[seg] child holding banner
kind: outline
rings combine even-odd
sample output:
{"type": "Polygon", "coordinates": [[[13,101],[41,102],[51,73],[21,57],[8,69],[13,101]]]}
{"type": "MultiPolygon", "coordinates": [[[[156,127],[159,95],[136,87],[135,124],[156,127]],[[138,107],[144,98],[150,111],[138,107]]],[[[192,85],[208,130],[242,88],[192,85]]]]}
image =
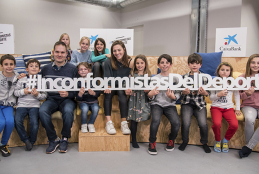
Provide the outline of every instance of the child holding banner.
{"type": "MultiPolygon", "coordinates": [[[[131,91],[133,90],[129,89],[125,91],[127,95],[130,95],[129,102],[129,108],[127,120],[131,120],[131,128],[132,142],[132,146],[135,148],[139,148],[136,138],[137,126],[138,122],[143,121],[150,119],[150,102],[148,98],[147,94],[150,90],[137,90],[131,91]]],[[[131,75],[134,77],[144,77],[144,74],[148,74],[149,78],[151,76],[151,72],[150,72],[146,56],[140,54],[139,56],[138,54],[134,60],[134,67],[132,68],[131,75]]]]}
{"type": "MultiPolygon", "coordinates": [[[[237,130],[238,128],[238,120],[236,119],[236,115],[241,115],[240,108],[240,96],[238,91],[229,91],[227,89],[220,91],[212,90],[211,92],[210,99],[212,102],[211,107],[210,109],[213,123],[212,128],[214,132],[216,142],[214,146],[214,151],[217,152],[221,152],[221,125],[222,117],[224,117],[228,123],[229,125],[228,129],[225,136],[223,140],[222,152],[226,152],[225,153],[229,151],[228,142],[233,136],[237,130]],[[235,97],[236,106],[235,110],[233,109],[234,105],[232,99],[233,93],[235,97]]],[[[226,62],[222,62],[218,67],[216,72],[218,77],[232,77],[233,72],[233,68],[230,64],[226,62]]]]}
{"type": "Polygon", "coordinates": [[[111,56],[109,53],[109,49],[106,48],[106,44],[104,39],[102,38],[97,38],[94,44],[94,51],[92,51],[92,54],[91,59],[93,63],[94,61],[94,69],[93,76],[96,77],[101,77],[102,68],[100,67],[103,67],[104,62],[107,58],[111,56]]]}

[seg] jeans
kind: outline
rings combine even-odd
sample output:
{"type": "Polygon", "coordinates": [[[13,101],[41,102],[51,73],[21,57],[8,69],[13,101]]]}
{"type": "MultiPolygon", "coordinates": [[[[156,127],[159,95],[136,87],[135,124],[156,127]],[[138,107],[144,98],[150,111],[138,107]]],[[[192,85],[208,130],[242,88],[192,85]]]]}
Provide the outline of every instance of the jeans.
{"type": "Polygon", "coordinates": [[[30,144],[34,144],[37,139],[37,134],[39,127],[39,108],[38,108],[35,107],[31,108],[20,107],[16,109],[14,120],[15,122],[15,127],[19,136],[24,143],[29,140],[32,143],[30,144]],[[24,120],[27,115],[29,115],[30,131],[30,137],[27,136],[27,133],[24,126],[24,120]]]}
{"type": "Polygon", "coordinates": [[[208,140],[208,135],[207,116],[207,111],[206,107],[205,107],[200,110],[196,105],[188,104],[182,104],[181,107],[182,125],[181,129],[182,135],[183,143],[188,143],[189,141],[189,128],[191,123],[191,119],[193,115],[194,115],[198,123],[198,125],[200,129],[200,134],[201,138],[200,142],[203,144],[207,144],[208,140]]]}
{"type": "Polygon", "coordinates": [[[3,131],[1,142],[1,144],[6,145],[9,139],[11,134],[14,127],[14,123],[13,108],[12,106],[6,106],[0,105],[0,134],[3,131]]]}
{"type": "Polygon", "coordinates": [[[91,114],[90,119],[88,123],[89,124],[94,124],[95,121],[99,111],[99,104],[97,103],[88,104],[86,103],[79,103],[79,106],[81,110],[81,124],[87,124],[87,116],[89,109],[91,110],[91,114]]]}
{"type": "Polygon", "coordinates": [[[245,118],[245,133],[246,143],[248,143],[251,138],[252,137],[254,133],[254,129],[255,119],[258,118],[259,112],[259,107],[258,109],[248,106],[244,106],[241,110],[245,118]]]}
{"type": "Polygon", "coordinates": [[[63,123],[63,127],[61,133],[63,137],[71,138],[71,128],[73,123],[74,117],[74,110],[76,107],[76,102],[70,99],[61,100],[47,99],[41,106],[39,110],[39,114],[42,125],[45,128],[49,141],[54,141],[57,137],[55,129],[51,119],[51,114],[59,110],[62,114],[63,123]]]}
{"type": "Polygon", "coordinates": [[[167,117],[170,122],[171,126],[171,132],[169,135],[169,140],[174,140],[177,136],[180,126],[180,121],[179,116],[177,112],[177,110],[175,106],[162,107],[158,105],[151,105],[151,111],[152,119],[150,127],[150,136],[149,141],[150,143],[154,143],[156,141],[156,137],[159,125],[160,125],[161,118],[163,114],[167,117]]]}

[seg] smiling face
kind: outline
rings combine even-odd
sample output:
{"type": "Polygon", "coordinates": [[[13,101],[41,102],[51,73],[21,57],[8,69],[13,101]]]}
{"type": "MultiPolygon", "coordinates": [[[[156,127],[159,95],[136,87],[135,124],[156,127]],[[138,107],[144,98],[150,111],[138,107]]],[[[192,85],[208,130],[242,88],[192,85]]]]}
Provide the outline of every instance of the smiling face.
{"type": "Polygon", "coordinates": [[[92,72],[90,70],[83,65],[80,65],[78,68],[78,74],[82,77],[86,77],[89,72],[92,72]]]}
{"type": "Polygon", "coordinates": [[[195,73],[199,73],[199,69],[200,69],[202,65],[200,63],[192,62],[194,63],[189,63],[188,66],[190,69],[191,70],[191,74],[195,73]]]}
{"type": "Polygon", "coordinates": [[[142,72],[143,73],[145,69],[145,62],[140,58],[139,57],[136,61],[136,65],[135,66],[139,73],[142,72]]]}
{"type": "Polygon", "coordinates": [[[223,78],[224,77],[229,77],[231,73],[231,68],[229,66],[223,65],[222,64],[221,69],[220,67],[218,74],[219,72],[219,76],[223,78]]]}
{"type": "Polygon", "coordinates": [[[104,44],[100,41],[98,39],[96,46],[97,51],[100,53],[102,52],[104,48],[104,44]]]}
{"type": "Polygon", "coordinates": [[[113,48],[113,54],[114,56],[119,62],[123,60],[122,59],[124,55],[125,52],[121,45],[117,44],[119,45],[114,45],[113,48]]]}
{"type": "Polygon", "coordinates": [[[62,65],[65,63],[67,54],[66,47],[63,45],[56,45],[54,49],[53,54],[54,59],[57,66],[62,65]]]}
{"type": "Polygon", "coordinates": [[[259,71],[259,57],[256,57],[252,59],[250,64],[250,68],[251,72],[249,73],[253,74],[257,74],[259,71]]]}
{"type": "Polygon", "coordinates": [[[28,67],[27,69],[26,67],[26,71],[27,71],[29,75],[36,75],[40,72],[40,68],[38,64],[39,63],[33,62],[29,64],[28,67]]]}
{"type": "Polygon", "coordinates": [[[171,63],[166,60],[168,59],[162,58],[159,64],[158,63],[158,67],[161,69],[161,73],[165,73],[169,72],[170,67],[171,69],[172,64],[171,63]]]}
{"type": "Polygon", "coordinates": [[[86,39],[82,40],[79,44],[81,49],[81,52],[86,52],[88,50],[89,46],[88,40],[86,39]]]}
{"type": "Polygon", "coordinates": [[[2,63],[3,71],[3,73],[7,75],[8,74],[12,74],[15,67],[16,67],[14,61],[9,59],[5,59],[2,63]]]}
{"type": "Polygon", "coordinates": [[[68,35],[64,35],[62,39],[60,40],[66,44],[66,46],[68,46],[70,42],[68,35]]]}

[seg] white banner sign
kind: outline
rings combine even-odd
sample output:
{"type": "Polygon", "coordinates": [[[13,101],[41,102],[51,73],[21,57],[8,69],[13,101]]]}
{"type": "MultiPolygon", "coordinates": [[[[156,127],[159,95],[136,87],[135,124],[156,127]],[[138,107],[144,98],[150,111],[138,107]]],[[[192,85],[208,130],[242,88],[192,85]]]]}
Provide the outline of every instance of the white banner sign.
{"type": "Polygon", "coordinates": [[[112,44],[115,40],[119,40],[123,41],[125,45],[127,50],[127,54],[131,56],[133,55],[133,43],[134,29],[89,29],[81,28],[80,31],[80,38],[84,36],[85,36],[89,37],[91,41],[91,46],[90,44],[89,50],[93,51],[94,49],[94,44],[96,39],[98,38],[102,38],[105,40],[106,44],[106,48],[107,48],[110,50],[112,44]]]}
{"type": "Polygon", "coordinates": [[[166,90],[169,88],[172,90],[183,90],[187,88],[191,90],[198,90],[201,86],[205,90],[222,90],[226,89],[231,90],[248,90],[251,86],[251,82],[253,83],[255,90],[259,90],[259,75],[257,74],[253,77],[249,77],[245,78],[243,77],[239,77],[235,79],[232,77],[225,78],[217,77],[213,78],[207,74],[200,74],[194,73],[194,78],[188,77],[183,79],[181,75],[169,73],[169,77],[158,78],[156,77],[148,77],[148,74],[145,74],[144,77],[122,77],[124,78],[116,77],[117,78],[111,77],[99,78],[101,77],[92,78],[93,73],[88,73],[85,78],[57,78],[54,80],[50,78],[43,78],[39,74],[37,79],[36,75],[28,79],[27,86],[31,89],[37,86],[37,91],[79,91],[78,83],[81,83],[81,86],[87,89],[98,90],[103,90],[107,89],[114,90],[125,90],[129,89],[136,90],[151,90],[155,88],[155,87],[159,87],[158,90],[166,90]],[[208,83],[203,85],[203,79],[204,77],[208,79],[208,83]],[[111,83],[111,88],[108,88],[108,84],[109,80],[111,83]],[[118,87],[115,86],[116,81],[118,83],[118,87]],[[175,80],[179,82],[174,85],[175,80]],[[239,85],[239,81],[243,82],[239,85]],[[98,85],[97,81],[101,82],[98,85]],[[91,83],[93,86],[91,89],[91,83]],[[87,86],[84,85],[87,84],[87,86]]]}
{"type": "Polygon", "coordinates": [[[217,28],[216,31],[216,35],[215,52],[218,52],[223,51],[222,57],[245,57],[246,55],[246,44],[247,32],[247,28],[245,27],[241,27],[243,28],[217,28]]]}
{"type": "Polygon", "coordinates": [[[0,24],[0,54],[14,54],[14,29],[13,25],[9,24],[0,24]]]}

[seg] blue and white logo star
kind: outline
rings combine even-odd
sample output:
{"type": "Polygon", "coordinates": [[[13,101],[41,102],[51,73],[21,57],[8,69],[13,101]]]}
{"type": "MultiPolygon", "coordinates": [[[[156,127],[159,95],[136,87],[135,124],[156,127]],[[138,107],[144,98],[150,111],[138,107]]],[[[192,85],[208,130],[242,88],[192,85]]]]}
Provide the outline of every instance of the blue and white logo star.
{"type": "Polygon", "coordinates": [[[238,44],[238,43],[235,38],[237,34],[236,34],[232,36],[228,35],[229,36],[223,39],[228,39],[228,41],[227,45],[230,45],[228,44],[232,41],[237,44],[238,44]]]}

